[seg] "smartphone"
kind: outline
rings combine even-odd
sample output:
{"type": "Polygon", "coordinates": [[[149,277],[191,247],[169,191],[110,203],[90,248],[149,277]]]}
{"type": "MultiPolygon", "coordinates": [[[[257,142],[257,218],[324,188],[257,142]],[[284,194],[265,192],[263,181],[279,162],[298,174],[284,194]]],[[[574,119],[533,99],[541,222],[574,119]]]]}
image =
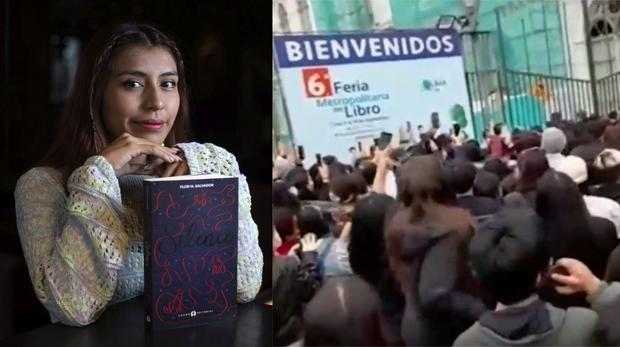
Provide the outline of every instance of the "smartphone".
{"type": "Polygon", "coordinates": [[[566,268],[561,265],[555,264],[554,264],[549,268],[549,272],[552,273],[554,273],[566,276],[569,276],[570,274],[566,268]]]}
{"type": "Polygon", "coordinates": [[[554,272],[555,273],[567,276],[571,274],[563,267],[563,266],[555,264],[553,264],[544,272],[541,279],[541,283],[548,285],[553,285],[553,286],[561,284],[553,280],[551,276],[554,272]]]}
{"type": "Polygon", "coordinates": [[[440,126],[439,114],[436,112],[432,112],[431,115],[431,127],[435,129],[439,129],[441,125],[440,126]]]}
{"type": "Polygon", "coordinates": [[[301,146],[296,147],[298,148],[298,158],[303,161],[305,159],[305,155],[303,146],[299,145],[301,146]]]}
{"type": "Polygon", "coordinates": [[[316,161],[317,165],[320,165],[318,166],[322,165],[321,154],[316,154],[316,161]]]}
{"type": "Polygon", "coordinates": [[[376,144],[379,149],[380,150],[384,150],[390,143],[392,139],[392,134],[387,132],[381,132],[380,136],[376,144]]]}

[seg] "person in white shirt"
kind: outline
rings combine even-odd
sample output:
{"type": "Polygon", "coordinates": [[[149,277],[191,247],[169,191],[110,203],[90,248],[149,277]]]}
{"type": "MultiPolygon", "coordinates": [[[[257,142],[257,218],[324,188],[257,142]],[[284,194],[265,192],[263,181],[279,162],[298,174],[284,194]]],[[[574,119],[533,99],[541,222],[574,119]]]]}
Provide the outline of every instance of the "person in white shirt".
{"type": "MultiPolygon", "coordinates": [[[[596,196],[586,195],[584,193],[583,198],[589,213],[593,216],[608,219],[615,225],[618,236],[620,239],[620,205],[615,201],[608,198],[596,196]]],[[[584,160],[578,157],[570,155],[565,157],[563,160],[558,163],[555,169],[556,171],[561,172],[567,175],[580,187],[588,178],[587,166],[584,160]]]]}
{"type": "Polygon", "coordinates": [[[358,152],[357,148],[352,146],[352,147],[349,148],[350,160],[350,165],[355,168],[357,163],[360,156],[360,155],[358,152]]]}
{"type": "Polygon", "coordinates": [[[402,145],[407,146],[413,145],[418,142],[417,137],[413,128],[410,121],[406,121],[406,122],[402,124],[399,128],[399,143],[402,147],[402,145]]]}
{"type": "Polygon", "coordinates": [[[562,130],[555,127],[551,127],[544,130],[542,135],[541,142],[541,148],[546,152],[546,156],[550,167],[554,169],[566,158],[562,153],[567,144],[567,140],[565,135],[562,130]]]}
{"type": "Polygon", "coordinates": [[[460,146],[464,144],[469,138],[468,134],[462,129],[461,128],[460,124],[456,123],[453,123],[453,128],[452,128],[450,133],[452,142],[456,146],[460,146]]]}
{"type": "Polygon", "coordinates": [[[417,128],[417,133],[415,138],[418,143],[422,141],[422,135],[425,133],[423,125],[418,125],[417,128]]]}
{"type": "Polygon", "coordinates": [[[279,180],[284,178],[288,172],[294,168],[294,164],[290,162],[287,158],[279,154],[275,159],[273,164],[272,173],[272,180],[274,181],[279,180]]]}

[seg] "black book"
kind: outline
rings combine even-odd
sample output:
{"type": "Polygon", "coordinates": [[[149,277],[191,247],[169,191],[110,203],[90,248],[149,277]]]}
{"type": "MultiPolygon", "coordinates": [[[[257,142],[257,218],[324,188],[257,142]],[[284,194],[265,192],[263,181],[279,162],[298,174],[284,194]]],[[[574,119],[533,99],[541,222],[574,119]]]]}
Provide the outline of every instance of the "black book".
{"type": "Polygon", "coordinates": [[[144,244],[145,256],[145,316],[147,326],[156,330],[199,325],[212,322],[234,319],[236,314],[238,215],[238,178],[215,175],[194,175],[151,179],[144,180],[145,204],[144,218],[145,226],[144,244]]]}

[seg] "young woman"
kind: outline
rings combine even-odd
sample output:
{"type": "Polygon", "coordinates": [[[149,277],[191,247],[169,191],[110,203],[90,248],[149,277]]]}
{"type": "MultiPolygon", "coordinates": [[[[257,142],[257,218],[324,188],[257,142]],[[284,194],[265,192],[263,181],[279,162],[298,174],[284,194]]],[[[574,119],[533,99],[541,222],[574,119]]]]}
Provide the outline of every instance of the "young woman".
{"type": "MultiPolygon", "coordinates": [[[[542,218],[548,254],[555,260],[565,257],[575,258],[585,263],[599,278],[604,276],[609,257],[617,243],[615,229],[612,222],[606,219],[591,216],[577,185],[569,176],[553,170],[549,170],[537,181],[536,212],[542,218]]],[[[588,306],[585,296],[560,296],[551,288],[545,287],[540,291],[543,298],[558,307],[579,306],[588,306]]]]}
{"type": "Polygon", "coordinates": [[[372,193],[357,202],[352,216],[349,249],[349,261],[354,274],[362,278],[376,290],[380,300],[381,306],[380,312],[385,323],[384,328],[384,337],[388,345],[403,345],[400,332],[404,304],[404,298],[401,294],[389,267],[385,246],[384,228],[386,219],[390,219],[390,215],[397,205],[396,201],[390,196],[383,194],[372,193]]]}
{"type": "Polygon", "coordinates": [[[504,203],[513,207],[526,207],[535,209],[536,203],[536,185],[537,181],[543,174],[549,170],[549,164],[544,152],[537,148],[530,148],[520,153],[517,159],[517,168],[514,173],[516,180],[516,184],[515,191],[508,194],[504,197],[504,203]]]}
{"type": "Polygon", "coordinates": [[[434,155],[412,157],[404,163],[399,172],[398,183],[399,191],[398,198],[400,205],[393,215],[386,222],[384,238],[388,263],[406,301],[401,324],[401,334],[404,344],[410,346],[434,345],[441,346],[450,345],[459,334],[473,324],[485,309],[479,289],[467,264],[467,245],[474,232],[474,221],[469,212],[458,207],[446,205],[441,202],[444,192],[441,180],[441,164],[434,155]]]}
{"type": "Polygon", "coordinates": [[[170,176],[212,173],[239,176],[239,222],[237,299],[240,303],[252,300],[260,288],[263,262],[262,253],[258,245],[258,231],[250,213],[251,198],[245,177],[241,175],[235,157],[225,150],[212,144],[188,143],[188,93],[182,57],[174,42],[152,26],[125,23],[108,26],[97,33],[85,51],[78,69],[71,98],[66,107],[56,140],[43,160],[19,179],[15,193],[18,230],[33,285],[37,296],[50,313],[52,321],[79,326],[90,324],[110,305],[142,294],[144,285],[143,262],[143,233],[141,213],[142,181],[147,176],[170,176]]]}

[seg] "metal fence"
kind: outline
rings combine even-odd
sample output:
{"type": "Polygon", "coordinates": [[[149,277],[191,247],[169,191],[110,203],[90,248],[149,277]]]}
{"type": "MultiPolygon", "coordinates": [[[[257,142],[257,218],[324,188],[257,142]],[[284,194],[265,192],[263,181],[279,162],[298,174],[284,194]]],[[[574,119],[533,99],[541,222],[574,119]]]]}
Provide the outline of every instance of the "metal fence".
{"type": "Polygon", "coordinates": [[[613,32],[601,23],[617,23],[620,13],[607,11],[607,4],[595,11],[597,5],[593,3],[585,5],[581,2],[558,2],[534,0],[525,2],[503,4],[494,8],[489,14],[494,14],[495,23],[483,31],[463,32],[464,61],[468,91],[476,134],[493,123],[504,122],[511,128],[530,129],[535,126],[543,126],[553,112],[560,112],[563,119],[576,119],[578,112],[595,113],[604,116],[620,107],[620,75],[618,59],[620,52],[620,27],[613,32]],[[582,39],[585,30],[588,36],[586,40],[582,39]]]}
{"type": "Polygon", "coordinates": [[[523,127],[528,127],[532,125],[543,125],[551,113],[560,112],[565,119],[573,119],[578,111],[594,110],[590,82],[587,80],[515,71],[506,71],[507,88],[512,102],[508,103],[509,119],[512,124],[523,127]]]}
{"type": "MultiPolygon", "coordinates": [[[[535,126],[544,126],[553,112],[560,112],[564,119],[574,119],[580,111],[605,115],[620,108],[620,14],[615,1],[586,1],[514,0],[478,1],[478,11],[473,28],[461,32],[465,73],[475,136],[479,137],[484,129],[495,123],[504,122],[511,128],[530,129],[535,126]]],[[[374,20],[367,15],[374,15],[375,6],[368,6],[368,1],[356,0],[347,2],[311,1],[316,27],[319,31],[370,30],[374,20]]],[[[456,1],[389,1],[390,20],[395,29],[422,28],[433,27],[441,14],[462,14],[462,5],[456,1]]],[[[287,127],[285,115],[273,121],[283,128],[287,127]]],[[[277,134],[284,139],[293,139],[288,129],[277,134]]],[[[274,103],[275,115],[284,113],[278,103],[274,103]]],[[[281,97],[274,86],[274,96],[281,97]]]]}
{"type": "Polygon", "coordinates": [[[617,72],[611,75],[597,80],[596,83],[599,111],[602,115],[606,115],[610,112],[620,109],[620,72],[617,72]]]}
{"type": "Polygon", "coordinates": [[[620,107],[620,71],[616,53],[620,54],[620,28],[613,32],[597,23],[616,23],[620,15],[616,12],[607,11],[606,5],[595,10],[598,5],[579,2],[556,2],[535,0],[526,2],[505,4],[494,8],[495,27],[488,31],[463,33],[464,53],[467,84],[476,136],[484,128],[498,122],[503,122],[511,128],[530,129],[535,126],[544,126],[552,114],[559,111],[564,119],[575,119],[580,112],[595,113],[604,116],[620,107]],[[584,31],[588,35],[586,40],[580,39],[584,31]],[[490,63],[478,63],[482,58],[490,63]]]}
{"type": "MultiPolygon", "coordinates": [[[[561,113],[565,119],[575,119],[577,113],[581,111],[589,111],[594,109],[590,82],[587,80],[507,70],[494,69],[466,73],[466,78],[475,132],[477,136],[483,129],[499,122],[507,124],[509,128],[530,129],[536,126],[543,126],[550,119],[550,115],[555,112],[561,113]]],[[[601,110],[610,110],[618,108],[620,99],[620,75],[616,74],[597,81],[596,85],[599,90],[599,103],[601,110]]]]}
{"type": "Polygon", "coordinates": [[[500,79],[499,70],[487,70],[485,71],[479,70],[475,72],[466,72],[466,82],[468,90],[468,95],[471,109],[473,128],[476,139],[482,139],[482,131],[492,123],[504,122],[505,114],[502,105],[503,102],[499,96],[499,83],[500,79]]]}

